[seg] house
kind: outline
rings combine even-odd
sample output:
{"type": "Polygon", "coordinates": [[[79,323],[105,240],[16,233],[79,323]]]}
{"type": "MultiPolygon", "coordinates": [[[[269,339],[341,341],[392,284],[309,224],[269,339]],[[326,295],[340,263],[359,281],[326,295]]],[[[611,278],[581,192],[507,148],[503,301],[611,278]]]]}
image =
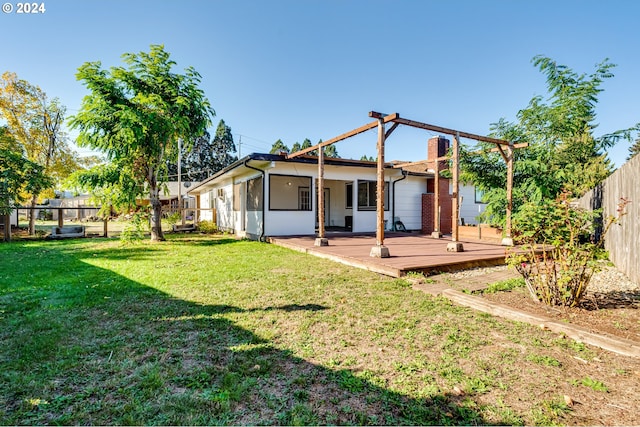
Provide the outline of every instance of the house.
{"type": "MultiPolygon", "coordinates": [[[[317,194],[318,160],[312,156],[301,156],[290,159],[283,155],[253,153],[237,161],[189,190],[188,194],[195,197],[200,220],[213,220],[221,229],[230,231],[241,237],[261,239],[267,236],[300,235],[314,235],[317,228],[317,194]]],[[[377,172],[376,163],[336,158],[325,158],[324,171],[325,229],[358,233],[376,231],[376,204],[377,172]]],[[[385,165],[385,228],[390,231],[403,230],[430,233],[433,225],[433,207],[434,173],[423,166],[402,168],[389,163],[385,165]]],[[[451,232],[451,196],[449,179],[439,179],[441,198],[441,232],[451,232]]],[[[431,150],[446,150],[449,141],[441,137],[429,139],[431,150]]],[[[475,213],[478,209],[473,197],[462,201],[475,213]]],[[[474,195],[473,187],[464,191],[474,195]]]]}

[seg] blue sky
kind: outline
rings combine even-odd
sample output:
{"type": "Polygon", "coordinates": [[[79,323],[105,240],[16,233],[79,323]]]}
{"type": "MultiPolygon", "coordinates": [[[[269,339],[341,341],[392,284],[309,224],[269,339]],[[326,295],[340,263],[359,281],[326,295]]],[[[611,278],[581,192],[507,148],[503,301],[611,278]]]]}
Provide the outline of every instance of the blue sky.
{"type": "MultiPolygon", "coordinates": [[[[86,89],[74,78],[78,67],[86,61],[101,61],[104,67],[120,65],[122,53],[147,51],[150,44],[163,44],[181,70],[192,65],[202,76],[202,87],[216,112],[213,129],[221,118],[231,127],[237,144],[242,140],[242,154],[268,151],[274,141],[281,138],[290,147],[295,141],[328,139],[372,121],[367,113],[373,110],[477,134],[488,134],[491,123],[503,117],[512,120],[534,95],[546,95],[545,77],[530,64],[537,54],[548,56],[580,73],[592,73],[596,64],[607,58],[617,65],[614,78],[605,82],[598,106],[597,136],[640,123],[640,66],[638,22],[640,1],[541,0],[531,1],[457,1],[299,0],[295,1],[195,0],[168,1],[118,0],[44,0],[46,13],[37,15],[17,15],[15,1],[8,0],[15,7],[11,14],[0,13],[3,41],[0,53],[0,71],[15,71],[18,76],[40,86],[51,97],[59,97],[73,115],[80,107],[86,89]]],[[[420,160],[426,157],[426,140],[434,134],[400,126],[387,142],[386,159],[420,160]]],[[[364,154],[375,156],[376,131],[337,144],[341,157],[358,158],[364,154]]],[[[617,167],[623,163],[628,153],[626,141],[608,152],[617,167]]]]}

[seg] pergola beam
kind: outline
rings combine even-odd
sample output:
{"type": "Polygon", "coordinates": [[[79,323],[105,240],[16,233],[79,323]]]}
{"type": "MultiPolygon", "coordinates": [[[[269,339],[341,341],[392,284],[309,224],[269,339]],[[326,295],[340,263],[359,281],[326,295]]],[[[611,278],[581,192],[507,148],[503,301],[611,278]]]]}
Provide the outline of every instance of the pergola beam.
{"type": "MultiPolygon", "coordinates": [[[[362,133],[377,127],[380,121],[376,120],[376,121],[369,123],[351,131],[345,133],[336,137],[312,146],[287,155],[287,159],[294,158],[335,143],[362,133]]],[[[398,113],[394,113],[392,114],[381,117],[382,123],[387,123],[393,121],[399,117],[398,113]]]]}
{"type": "Polygon", "coordinates": [[[465,132],[458,131],[453,129],[436,126],[416,121],[406,119],[398,117],[397,119],[393,120],[394,123],[398,123],[413,127],[450,135],[462,137],[475,140],[508,146],[510,144],[509,141],[489,137],[465,132]]]}

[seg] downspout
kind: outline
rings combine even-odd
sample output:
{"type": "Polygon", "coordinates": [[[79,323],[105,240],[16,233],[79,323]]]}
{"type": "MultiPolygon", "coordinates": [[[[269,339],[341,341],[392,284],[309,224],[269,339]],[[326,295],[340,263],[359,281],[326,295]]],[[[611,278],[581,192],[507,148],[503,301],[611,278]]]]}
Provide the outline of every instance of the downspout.
{"type": "Polygon", "coordinates": [[[402,170],[402,178],[393,181],[392,186],[392,217],[391,219],[392,223],[392,231],[398,231],[396,230],[395,217],[395,184],[398,182],[403,180],[407,178],[407,172],[404,170],[402,170]]]}
{"type": "Polygon", "coordinates": [[[264,241],[265,229],[265,218],[266,220],[265,211],[265,183],[266,175],[265,171],[254,167],[249,165],[248,162],[252,159],[247,159],[244,163],[244,167],[255,170],[261,173],[262,177],[262,190],[263,194],[262,207],[262,219],[261,234],[258,241],[264,241]]]}

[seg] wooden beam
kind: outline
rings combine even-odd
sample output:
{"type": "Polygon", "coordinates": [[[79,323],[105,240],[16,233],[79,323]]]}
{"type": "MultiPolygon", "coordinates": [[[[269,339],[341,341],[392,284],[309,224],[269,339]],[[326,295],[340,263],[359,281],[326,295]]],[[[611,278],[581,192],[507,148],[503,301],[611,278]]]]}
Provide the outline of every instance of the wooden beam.
{"type": "MultiPolygon", "coordinates": [[[[306,154],[310,152],[343,140],[367,131],[374,128],[378,126],[378,121],[374,121],[351,131],[345,133],[333,138],[302,150],[287,155],[286,158],[289,159],[297,157],[306,154]]],[[[384,124],[385,123],[393,121],[399,117],[398,113],[393,113],[382,118],[384,124]]]]}
{"type": "Polygon", "coordinates": [[[453,163],[452,184],[453,188],[452,201],[452,242],[458,242],[459,203],[459,142],[459,135],[456,134],[453,138],[453,163]]]}
{"type": "Polygon", "coordinates": [[[385,136],[385,140],[389,138],[389,137],[393,132],[399,125],[399,123],[393,123],[393,125],[386,131],[385,136]]]}
{"type": "Polygon", "coordinates": [[[512,229],[513,187],[513,177],[514,173],[513,156],[514,158],[513,144],[507,147],[507,173],[506,194],[507,200],[506,213],[505,236],[502,242],[503,245],[508,246],[513,246],[513,240],[511,234],[512,229]]]}
{"type": "Polygon", "coordinates": [[[509,145],[509,141],[493,138],[475,134],[459,131],[452,129],[432,125],[416,121],[405,119],[399,117],[393,120],[394,123],[398,123],[413,127],[432,131],[444,134],[452,135],[476,140],[486,142],[502,145],[509,145]]]}
{"type": "MultiPolygon", "coordinates": [[[[525,143],[512,144],[514,149],[525,148],[529,146],[529,143],[525,142],[525,143]]],[[[498,147],[488,150],[490,152],[498,152],[501,147],[500,146],[496,146],[498,147]]],[[[482,153],[482,151],[481,151],[473,153],[473,154],[477,154],[482,153]]]]}
{"type": "Polygon", "coordinates": [[[379,119],[378,127],[379,133],[377,147],[378,154],[377,165],[377,194],[376,192],[377,200],[377,220],[376,243],[377,246],[384,246],[384,180],[385,176],[384,171],[385,138],[384,123],[382,118],[379,119]]]}
{"type": "Polygon", "coordinates": [[[325,228],[324,221],[325,223],[324,207],[325,203],[324,196],[324,155],[323,150],[319,150],[318,161],[318,195],[317,199],[318,225],[318,239],[325,239],[325,228]]]}

